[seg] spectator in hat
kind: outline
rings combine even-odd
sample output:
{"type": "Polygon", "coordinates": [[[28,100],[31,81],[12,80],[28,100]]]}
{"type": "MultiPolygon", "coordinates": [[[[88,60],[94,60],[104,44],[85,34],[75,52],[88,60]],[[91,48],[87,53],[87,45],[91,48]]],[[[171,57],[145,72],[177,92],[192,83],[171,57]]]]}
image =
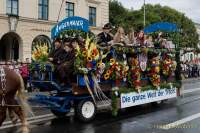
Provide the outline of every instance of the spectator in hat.
{"type": "Polygon", "coordinates": [[[103,33],[102,31],[99,35],[98,33],[98,37],[97,35],[98,39],[97,44],[102,44],[100,45],[106,46],[110,43],[109,42],[113,40],[113,35],[110,33],[112,29],[112,25],[110,23],[106,23],[108,24],[105,24],[103,28],[103,33]]]}

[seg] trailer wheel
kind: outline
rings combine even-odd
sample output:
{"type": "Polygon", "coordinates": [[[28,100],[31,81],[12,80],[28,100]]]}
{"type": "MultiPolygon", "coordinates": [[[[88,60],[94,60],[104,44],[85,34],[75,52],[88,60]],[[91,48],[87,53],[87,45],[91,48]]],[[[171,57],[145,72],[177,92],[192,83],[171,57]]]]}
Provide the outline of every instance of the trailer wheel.
{"type": "Polygon", "coordinates": [[[88,122],[92,120],[92,118],[93,120],[96,114],[96,107],[94,103],[95,102],[93,102],[90,100],[82,100],[84,101],[80,101],[76,107],[76,115],[81,121],[88,122]]]}
{"type": "Polygon", "coordinates": [[[159,107],[160,106],[165,102],[162,100],[154,102],[151,103],[153,107],[159,107]]]}
{"type": "Polygon", "coordinates": [[[61,117],[65,117],[67,113],[65,112],[60,112],[56,110],[51,110],[52,114],[53,114],[57,117],[60,118],[61,117]]]}

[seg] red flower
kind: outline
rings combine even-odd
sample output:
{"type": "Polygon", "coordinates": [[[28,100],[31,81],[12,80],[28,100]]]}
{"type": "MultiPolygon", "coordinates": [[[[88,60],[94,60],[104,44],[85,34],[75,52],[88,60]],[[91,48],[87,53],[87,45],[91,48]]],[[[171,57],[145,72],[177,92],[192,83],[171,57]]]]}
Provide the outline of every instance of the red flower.
{"type": "Polygon", "coordinates": [[[93,64],[92,66],[92,63],[88,63],[86,64],[87,68],[92,68],[93,64]]]}

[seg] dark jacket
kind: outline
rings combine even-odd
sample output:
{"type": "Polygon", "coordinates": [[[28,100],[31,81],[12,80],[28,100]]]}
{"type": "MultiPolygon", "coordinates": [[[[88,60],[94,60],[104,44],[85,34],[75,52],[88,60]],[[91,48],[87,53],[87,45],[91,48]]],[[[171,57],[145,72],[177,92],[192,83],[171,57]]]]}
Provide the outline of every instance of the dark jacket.
{"type": "Polygon", "coordinates": [[[58,65],[62,63],[64,50],[61,46],[60,48],[52,50],[52,53],[51,51],[48,57],[50,58],[54,58],[53,59],[52,63],[55,65],[58,65]]]}
{"type": "Polygon", "coordinates": [[[97,44],[102,44],[102,43],[106,44],[112,40],[113,40],[113,37],[109,34],[108,33],[106,37],[104,32],[100,32],[102,33],[98,34],[98,40],[97,44]]]}
{"type": "Polygon", "coordinates": [[[64,51],[63,55],[62,53],[63,57],[62,57],[63,59],[61,63],[58,67],[57,70],[58,68],[59,75],[59,79],[61,80],[65,80],[67,77],[67,80],[69,80],[68,78],[71,78],[72,75],[74,70],[75,52],[73,49],[71,52],[68,52],[64,51]]]}
{"type": "Polygon", "coordinates": [[[73,49],[71,52],[67,52],[64,50],[63,52],[62,50],[61,59],[60,57],[61,61],[60,59],[61,64],[67,62],[74,61],[75,57],[75,52],[73,49]]]}

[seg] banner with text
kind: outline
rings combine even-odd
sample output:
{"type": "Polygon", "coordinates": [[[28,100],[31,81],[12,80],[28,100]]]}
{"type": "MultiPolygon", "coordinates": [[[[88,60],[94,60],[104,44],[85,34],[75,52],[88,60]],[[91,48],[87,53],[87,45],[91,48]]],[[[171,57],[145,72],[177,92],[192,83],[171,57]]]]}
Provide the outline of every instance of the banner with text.
{"type": "Polygon", "coordinates": [[[121,94],[121,108],[123,108],[139,105],[147,103],[149,103],[162,100],[173,98],[177,96],[177,90],[176,88],[172,88],[170,89],[165,89],[155,90],[151,90],[139,93],[134,93],[136,92],[131,93],[121,94]]]}
{"type": "Polygon", "coordinates": [[[69,30],[82,30],[80,31],[88,32],[89,30],[89,21],[87,19],[76,16],[72,16],[74,17],[70,17],[65,19],[61,21],[55,26],[52,28],[51,33],[51,38],[53,39],[57,37],[62,31],[69,30]]]}

